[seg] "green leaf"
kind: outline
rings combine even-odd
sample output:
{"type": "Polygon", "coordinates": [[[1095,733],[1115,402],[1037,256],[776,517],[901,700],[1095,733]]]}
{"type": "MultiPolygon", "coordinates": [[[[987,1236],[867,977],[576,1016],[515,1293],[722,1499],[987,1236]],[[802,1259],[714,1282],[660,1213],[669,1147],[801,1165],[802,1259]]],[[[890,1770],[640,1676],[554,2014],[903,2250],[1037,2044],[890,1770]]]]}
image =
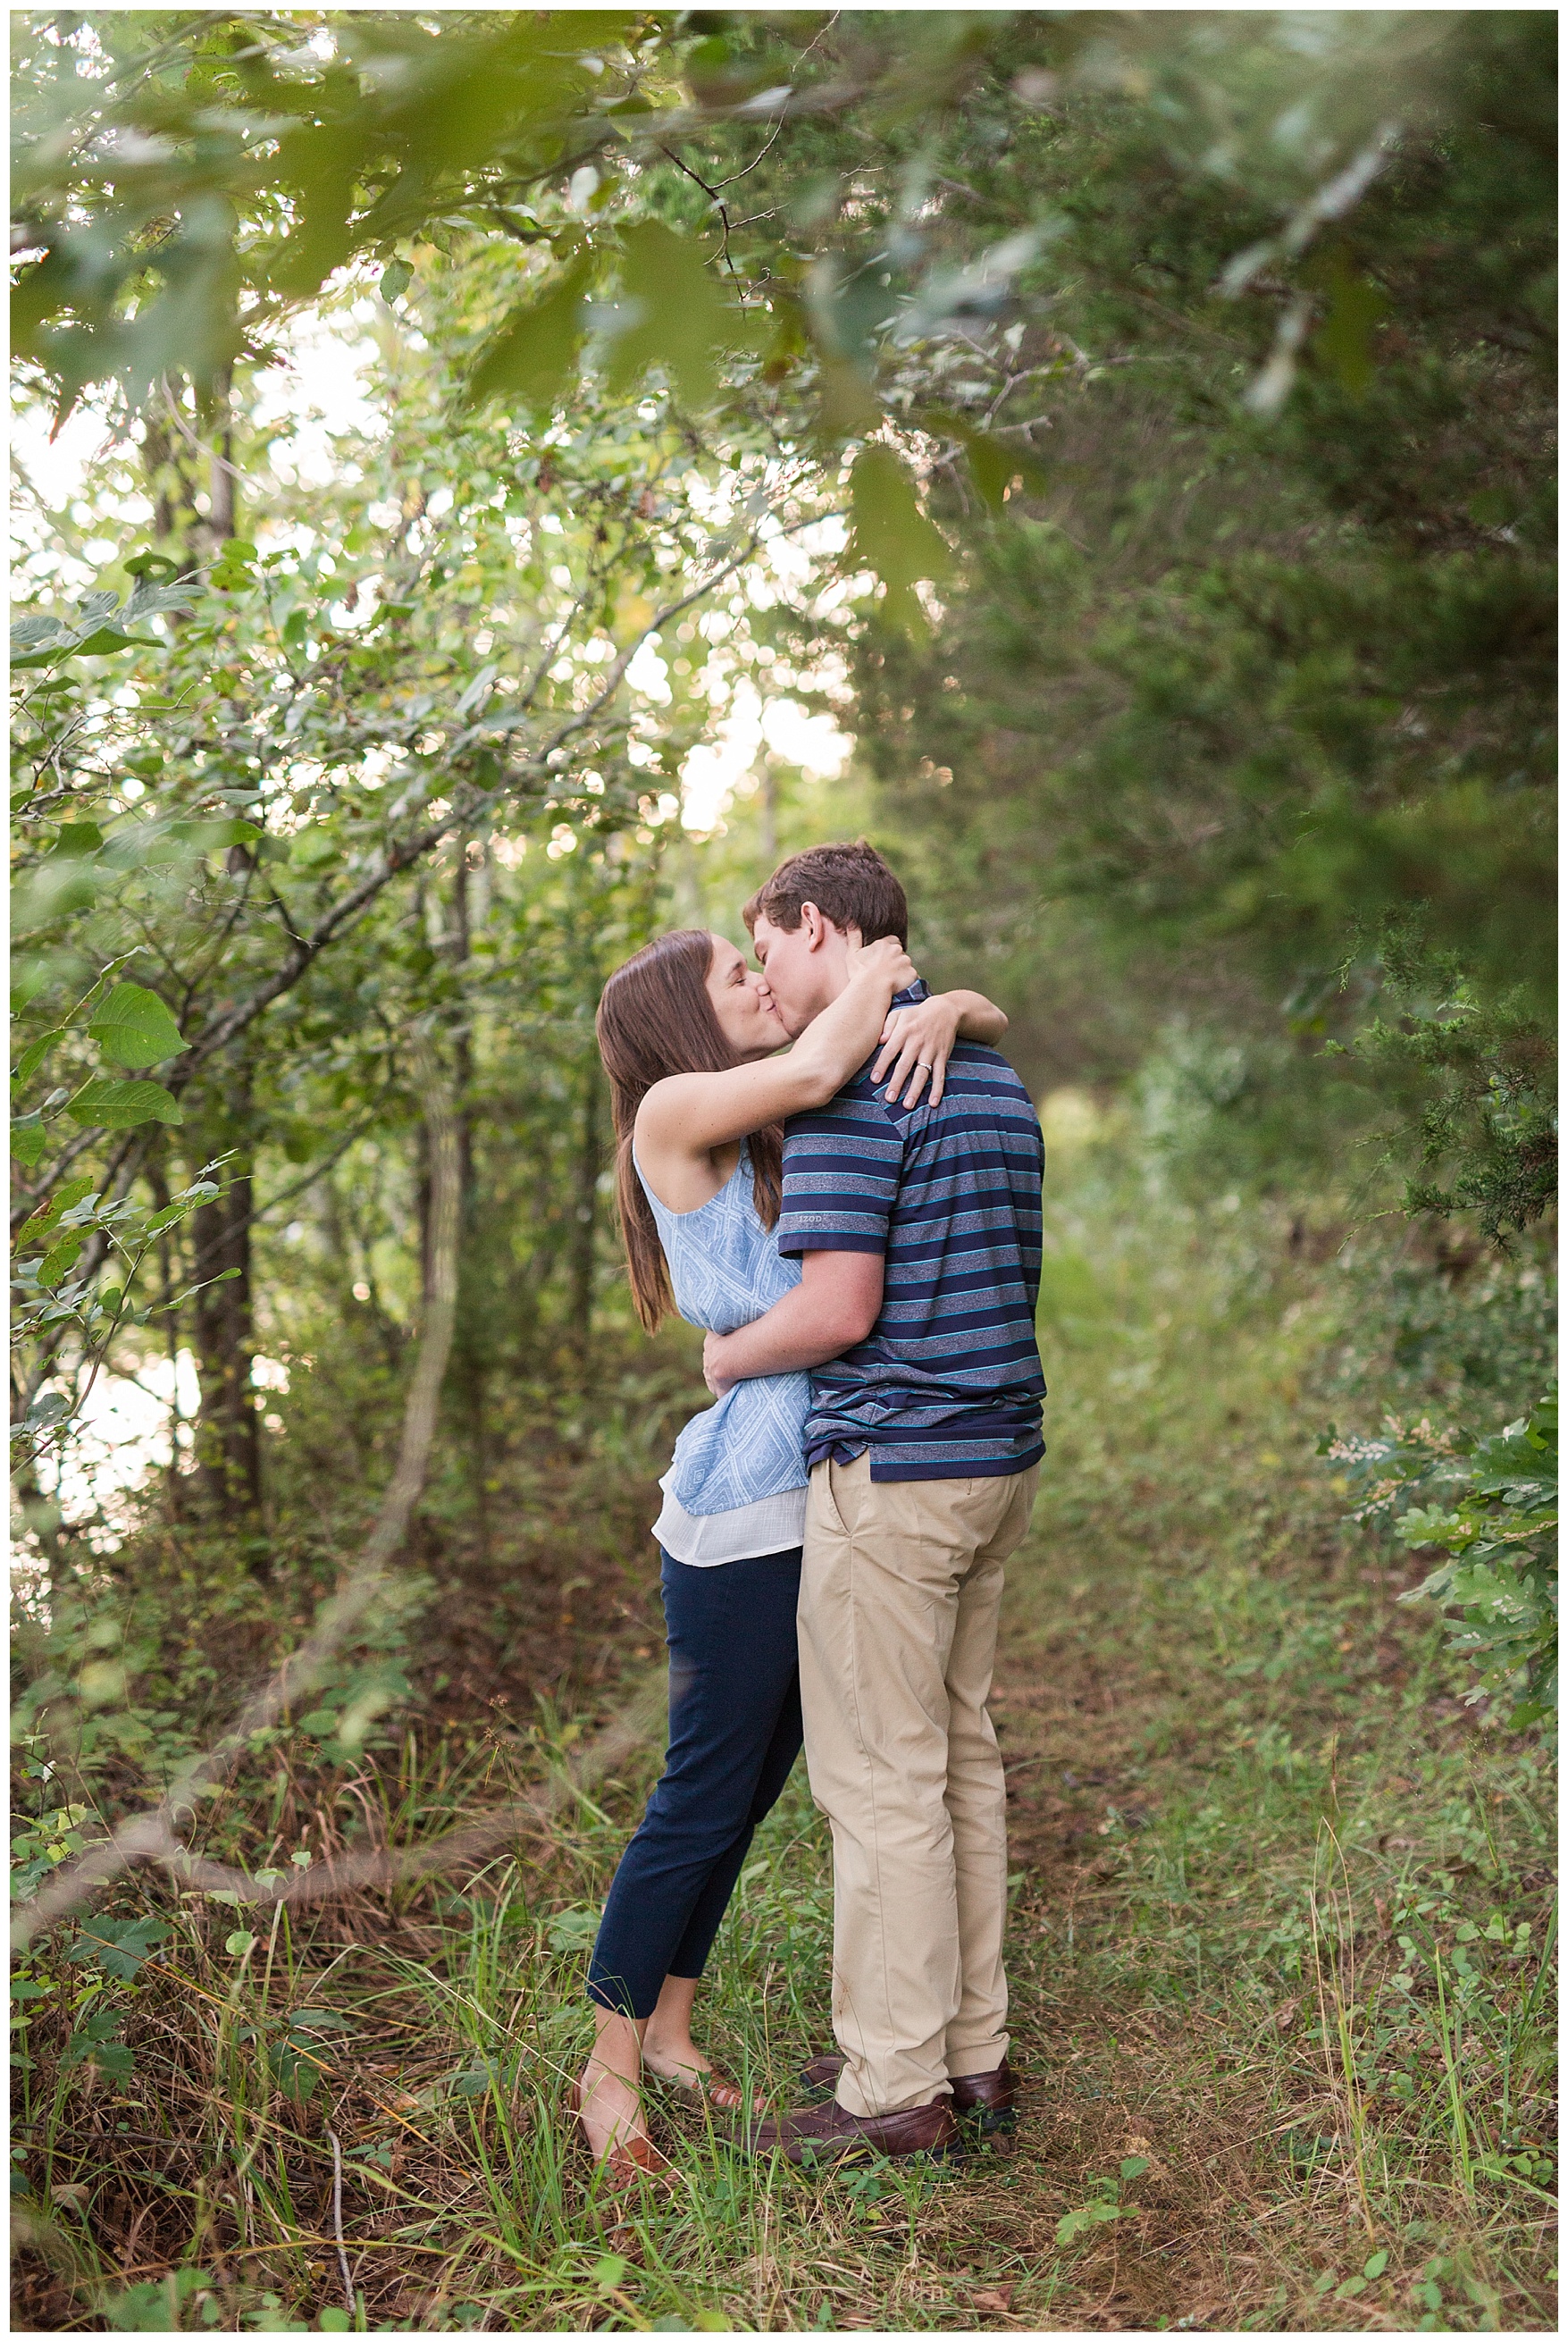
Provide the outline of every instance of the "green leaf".
{"type": "Polygon", "coordinates": [[[1341,258],[1336,260],[1330,281],[1331,296],[1328,315],[1314,337],[1313,345],[1349,395],[1360,400],[1371,385],[1374,372],[1371,331],[1390,308],[1386,297],[1370,279],[1350,269],[1341,258]]]}
{"type": "Polygon", "coordinates": [[[383,298],[390,304],[398,301],[406,291],[413,279],[413,270],[411,265],[400,260],[394,260],[384,271],[379,281],[378,288],[383,298]]]}
{"type": "Polygon", "coordinates": [[[1362,2276],[1368,2280],[1374,2280],[1383,2275],[1389,2264],[1390,2255],[1388,2249],[1382,2249],[1373,2255],[1364,2264],[1362,2276]]]}
{"type": "Polygon", "coordinates": [[[991,511],[999,514],[1004,508],[1016,467],[1009,452],[988,435],[977,432],[969,436],[966,446],[969,466],[977,492],[991,511]]]}
{"type": "Polygon", "coordinates": [[[99,1076],[87,1083],[65,1108],[73,1119],[85,1127],[129,1128],[155,1120],[172,1125],[181,1125],[185,1117],[175,1099],[166,1088],[149,1081],[118,1082],[99,1076]]]}
{"type": "MultiPolygon", "coordinates": [[[[251,844],[265,835],[255,824],[236,816],[221,820],[198,819],[170,821],[162,834],[166,837],[199,851],[220,849],[236,844],[251,844]]],[[[303,614],[295,613],[301,620],[300,641],[304,632],[303,614]]]]}
{"type": "Polygon", "coordinates": [[[211,2287],[213,2277],[204,2268],[184,2268],[166,2278],[137,2284],[121,2294],[104,2298],[101,2311],[110,2329],[166,2334],[177,2327],[181,2308],[191,2295],[211,2287]]]}
{"type": "Polygon", "coordinates": [[[96,1917],[87,1922],[66,1957],[73,1961],[90,1960],[108,1974],[123,1981],[134,1980],[141,1967],[170,1934],[169,1927],[150,1917],[123,1922],[96,1917]]]}
{"type": "Polygon", "coordinates": [[[1070,2243],[1095,2227],[1123,2217],[1123,2207],[1101,2201],[1086,2204],[1066,2214],[1057,2224],[1056,2241],[1060,2247],[1070,2243]]]}
{"type": "Polygon", "coordinates": [[[72,1410],[70,1401],[61,1393],[50,1390],[42,1393],[33,1401],[22,1427],[28,1430],[46,1429],[65,1419],[72,1410]]]}
{"type": "Polygon", "coordinates": [[[1029,449],[1009,445],[982,430],[961,415],[945,409],[935,409],[929,415],[930,427],[951,433],[960,440],[967,454],[971,476],[983,501],[994,515],[1003,513],[1014,482],[1020,478],[1035,487],[1045,485],[1045,467],[1029,449]]]}
{"type": "Polygon", "coordinates": [[[85,1236],[80,1231],[73,1230],[63,1237],[45,1255],[38,1269],[37,1282],[42,1288],[52,1291],[60,1284],[83,1250],[85,1236]]]}
{"type": "Polygon", "coordinates": [[[65,1212],[71,1210],[95,1191],[95,1182],[92,1174],[65,1182],[21,1228],[16,1238],[17,1248],[42,1242],[65,1212]]]}
{"type": "Polygon", "coordinates": [[[104,833],[96,824],[85,821],[74,821],[62,824],[51,850],[54,856],[67,858],[82,858],[97,852],[104,843],[104,833]]]}
{"type": "Polygon", "coordinates": [[[135,2070],[135,2056],[129,2046],[118,2041],[106,2041],[97,2046],[93,2052],[93,2061],[108,2080],[121,2082],[129,2078],[135,2070]]]}
{"type": "Polygon", "coordinates": [[[1123,2181],[1129,2181],[1140,2176],[1149,2168],[1148,2157],[1132,2157],[1123,2160],[1120,2165],[1120,2176],[1123,2181]]]}
{"type": "Polygon", "coordinates": [[[25,1049],[17,1060],[11,1076],[13,1086],[18,1087],[25,1084],[38,1068],[55,1041],[60,1037],[65,1028],[58,1026],[38,1037],[25,1049]]]}
{"type": "Polygon", "coordinates": [[[225,1951],[234,1957],[243,1957],[253,1949],[257,1939],[253,1932],[242,1928],[233,1932],[225,1939],[225,1951]]]}
{"type": "Polygon", "coordinates": [[[116,985],[91,1018],[87,1030],[112,1061],[133,1068],[156,1064],[180,1052],[185,1044],[168,1008],[155,992],[126,982],[116,985]]]}
{"type": "Polygon", "coordinates": [[[514,311],[483,351],[467,382],[466,399],[472,405],[494,396],[509,396],[535,410],[549,410],[560,400],[573,371],[584,335],[583,303],[596,269],[594,260],[581,260],[536,301],[514,311]]]}
{"type": "Polygon", "coordinates": [[[168,583],[181,575],[181,565],[172,557],[151,551],[145,551],[125,559],[122,565],[126,573],[134,577],[145,579],[155,586],[161,580],[168,583]]]}
{"type": "Polygon", "coordinates": [[[42,1120],[32,1117],[12,1122],[10,1127],[10,1151],[13,1161],[27,1167],[35,1166],[42,1156],[46,1142],[46,1134],[42,1120]]]}
{"type": "Polygon", "coordinates": [[[569,1910],[557,1914],[548,1927],[547,1939],[552,1950],[562,1954],[589,1949],[597,1933],[599,1915],[594,1910],[569,1910]]]}
{"type": "Polygon", "coordinates": [[[890,622],[917,635],[927,630],[914,587],[918,580],[937,580],[948,575],[953,561],[945,539],[921,510],[913,480],[893,448],[879,444],[864,446],[855,460],[851,483],[854,524],[851,560],[873,570],[886,586],[885,614],[890,622]]]}
{"type": "Polygon", "coordinates": [[[624,231],[622,293],[628,305],[628,322],[614,338],[608,375],[613,390],[629,389],[650,365],[664,365],[685,405],[700,407],[709,401],[719,385],[714,348],[725,338],[731,308],[694,241],[655,221],[624,231]]]}
{"type": "Polygon", "coordinates": [[[155,638],[131,636],[113,626],[97,627],[84,640],[74,646],[72,656],[107,656],[127,647],[161,647],[155,638]]]}

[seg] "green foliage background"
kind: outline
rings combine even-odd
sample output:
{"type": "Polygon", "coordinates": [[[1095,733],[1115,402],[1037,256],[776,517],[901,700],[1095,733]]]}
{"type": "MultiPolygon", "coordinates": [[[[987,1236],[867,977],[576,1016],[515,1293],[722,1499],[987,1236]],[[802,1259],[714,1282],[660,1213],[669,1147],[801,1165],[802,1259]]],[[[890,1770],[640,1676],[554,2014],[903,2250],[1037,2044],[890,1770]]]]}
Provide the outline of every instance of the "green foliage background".
{"type": "MultiPolygon", "coordinates": [[[[1512,1452],[1543,1423],[1555,1165],[1552,767],[1554,22],[1547,12],[93,11],[20,15],[13,35],[18,405],[103,439],[66,510],[21,485],[15,637],[14,1411],[26,1573],[18,1621],[25,1895],[228,1722],[242,1684],[299,1640],[385,1482],[430,1269],[430,1178],[413,1067],[428,1049],[455,1102],[462,1164],[461,1289],[444,1416],[403,1582],[255,1760],[257,1805],[212,1827],[238,1859],[274,1858],[258,1817],[289,1767],[394,1777],[420,1733],[512,1731],[523,1708],[593,1704],[644,1633],[646,1496],[699,1389],[679,1328],[650,1348],[634,1328],[615,1255],[592,1014],[606,973],[660,926],[701,921],[739,936],[738,905],[775,856],[814,837],[872,835],[909,882],[924,972],[991,991],[1065,1165],[1084,1127],[1116,1132],[1116,1216],[1209,1232],[1266,1228],[1298,1269],[1341,1256],[1359,1294],[1292,1402],[1309,1446],[1332,1404],[1360,1462],[1453,1482],[1440,1512],[1382,1500],[1345,1534],[1386,1561],[1413,1519],[1432,1531],[1414,1566],[1475,1659],[1490,1728],[1542,1726],[1556,1601],[1541,1489],[1512,1452]],[[851,755],[831,780],[764,744],[707,836],[683,827],[682,792],[750,695],[837,723],[851,755]],[[165,1459],[131,1496],[82,1478],[84,1421],[137,1376],[165,1406],[165,1459]],[[356,351],[355,400],[308,417],[315,353],[356,351]]],[[[1046,1281],[1056,1336],[1109,1342],[1104,1279],[1062,1226],[1046,1281]]],[[[117,2041],[88,2011],[68,2067],[115,2074],[117,2041]]],[[[262,2028],[258,2052],[298,2079],[309,2037],[262,2028]]]]}

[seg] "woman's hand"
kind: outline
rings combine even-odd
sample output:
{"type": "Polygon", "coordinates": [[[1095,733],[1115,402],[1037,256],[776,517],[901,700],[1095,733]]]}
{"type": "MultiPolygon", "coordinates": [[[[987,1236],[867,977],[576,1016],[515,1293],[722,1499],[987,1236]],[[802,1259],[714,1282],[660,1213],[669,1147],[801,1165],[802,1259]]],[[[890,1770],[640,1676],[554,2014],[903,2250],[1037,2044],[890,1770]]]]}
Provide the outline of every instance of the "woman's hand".
{"type": "Polygon", "coordinates": [[[862,981],[889,985],[894,995],[917,981],[917,971],[904,946],[894,936],[884,936],[868,945],[861,945],[859,929],[852,927],[847,932],[846,970],[851,982],[862,981]]]}
{"type": "Polygon", "coordinates": [[[958,1036],[961,1011],[947,996],[934,996],[922,1002],[890,1010],[883,1033],[881,1051],[871,1072],[874,1084],[887,1077],[886,1102],[898,1103],[902,1093],[906,1106],[914,1108],[929,1081],[929,1106],[939,1105],[944,1092],[945,1066],[958,1036]]]}

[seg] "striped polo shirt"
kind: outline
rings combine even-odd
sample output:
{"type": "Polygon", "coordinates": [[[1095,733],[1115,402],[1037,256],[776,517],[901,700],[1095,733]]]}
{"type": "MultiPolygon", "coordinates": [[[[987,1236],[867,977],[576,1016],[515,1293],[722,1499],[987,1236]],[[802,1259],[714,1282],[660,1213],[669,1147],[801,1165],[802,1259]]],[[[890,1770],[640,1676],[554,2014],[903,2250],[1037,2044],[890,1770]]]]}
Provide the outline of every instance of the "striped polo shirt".
{"type": "Polygon", "coordinates": [[[1041,1458],[1044,1383],[1034,1324],[1041,1262],[1043,1145],[1038,1118],[1020,1078],[994,1050],[960,1040],[949,1061],[941,1106],[891,1105],[869,1077],[870,1062],[824,1109],[794,1117],[786,1126],[778,1250],[786,1256],[818,1250],[877,1252],[886,1258],[883,1310],[865,1342],[814,1371],[804,1446],[808,1466],[830,1455],[844,1462],[869,1448],[874,1481],[1004,1476],[1019,1472],[1041,1458]]]}

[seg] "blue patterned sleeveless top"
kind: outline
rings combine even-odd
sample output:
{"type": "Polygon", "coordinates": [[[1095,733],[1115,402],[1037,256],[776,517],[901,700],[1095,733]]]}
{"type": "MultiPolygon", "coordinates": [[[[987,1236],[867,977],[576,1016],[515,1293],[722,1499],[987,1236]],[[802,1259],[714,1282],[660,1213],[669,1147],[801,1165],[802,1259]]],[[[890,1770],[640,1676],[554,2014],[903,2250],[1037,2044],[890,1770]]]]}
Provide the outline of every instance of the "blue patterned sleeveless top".
{"type": "MultiPolygon", "coordinates": [[[[810,1377],[803,1372],[742,1381],[685,1426],[677,1439],[672,1469],[664,1484],[685,1512],[701,1516],[729,1511],[808,1484],[804,1459],[804,1427],[810,1403],[810,1377]]],[[[717,1195],[692,1212],[674,1213],[654,1193],[633,1158],[656,1224],[679,1315],[704,1329],[725,1334],[756,1319],[801,1280],[799,1262],[781,1257],[754,1206],[749,1151],[744,1143],[736,1169],[717,1195]]]]}

